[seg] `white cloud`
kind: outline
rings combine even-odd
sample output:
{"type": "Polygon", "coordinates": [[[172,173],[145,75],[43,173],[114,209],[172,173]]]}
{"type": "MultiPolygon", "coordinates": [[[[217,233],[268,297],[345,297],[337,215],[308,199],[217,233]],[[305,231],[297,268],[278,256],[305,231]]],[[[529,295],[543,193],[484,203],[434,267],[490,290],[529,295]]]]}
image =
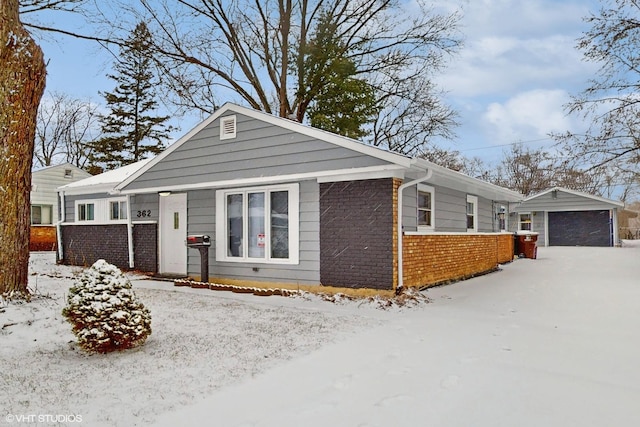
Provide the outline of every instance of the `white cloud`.
{"type": "Polygon", "coordinates": [[[564,87],[571,92],[580,90],[596,68],[582,61],[582,54],[575,49],[576,41],[586,27],[582,19],[597,2],[571,1],[541,1],[527,2],[512,0],[470,0],[462,3],[464,14],[462,31],[466,37],[465,46],[458,56],[452,60],[448,69],[438,80],[438,84],[454,98],[461,98],[496,95],[503,97],[512,96],[523,90],[564,87]]]}
{"type": "Polygon", "coordinates": [[[569,96],[566,91],[560,89],[550,90],[538,89],[521,93],[503,103],[494,102],[488,105],[481,118],[483,127],[486,131],[492,143],[496,145],[545,138],[552,132],[563,132],[581,126],[577,119],[566,115],[562,106],[569,101],[569,96]]]}

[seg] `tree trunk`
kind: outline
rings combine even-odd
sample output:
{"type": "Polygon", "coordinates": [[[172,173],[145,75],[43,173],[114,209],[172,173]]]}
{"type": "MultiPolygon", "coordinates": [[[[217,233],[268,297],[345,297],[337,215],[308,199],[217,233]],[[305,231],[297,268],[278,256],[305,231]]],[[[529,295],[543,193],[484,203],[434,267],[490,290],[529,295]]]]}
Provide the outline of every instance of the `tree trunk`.
{"type": "Polygon", "coordinates": [[[30,220],[30,199],[32,158],[34,147],[37,109],[44,90],[46,75],[43,53],[23,27],[19,19],[19,9],[18,0],[0,0],[0,297],[9,298],[28,298],[28,275],[30,220]]]}

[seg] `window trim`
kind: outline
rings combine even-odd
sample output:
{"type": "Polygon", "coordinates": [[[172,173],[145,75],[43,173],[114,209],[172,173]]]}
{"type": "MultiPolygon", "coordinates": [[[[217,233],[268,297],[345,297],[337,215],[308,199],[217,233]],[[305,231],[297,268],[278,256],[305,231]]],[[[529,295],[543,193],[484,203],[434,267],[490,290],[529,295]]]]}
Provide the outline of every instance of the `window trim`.
{"type": "Polygon", "coordinates": [[[473,228],[468,228],[467,224],[467,232],[478,232],[478,197],[471,195],[467,195],[466,199],[465,210],[465,221],[468,225],[468,218],[469,214],[467,210],[468,208],[466,204],[473,203],[473,214],[472,212],[473,220],[473,228]]]}
{"type": "Polygon", "coordinates": [[[416,204],[416,222],[418,231],[426,231],[431,232],[435,231],[435,191],[434,187],[428,185],[422,184],[418,184],[417,187],[416,197],[417,195],[416,204]],[[430,207],[430,221],[431,225],[420,225],[419,223],[420,213],[421,209],[419,205],[419,192],[426,193],[430,193],[431,206],[430,207]]]}
{"type": "Polygon", "coordinates": [[[108,218],[107,218],[109,222],[126,222],[128,219],[129,214],[130,216],[129,208],[127,204],[127,198],[115,198],[113,199],[108,199],[107,203],[108,209],[108,218]],[[117,219],[112,218],[112,203],[118,203],[118,209],[119,215],[122,210],[121,205],[124,204],[124,211],[128,217],[122,218],[115,218],[117,219]]]}
{"type": "MultiPolygon", "coordinates": [[[[252,264],[276,264],[295,265],[299,264],[299,249],[300,243],[299,220],[300,211],[299,202],[299,183],[251,187],[231,188],[216,191],[216,261],[252,264]],[[264,258],[249,257],[247,248],[243,248],[243,257],[232,257],[227,254],[228,241],[227,196],[234,194],[242,194],[245,201],[247,194],[265,192],[265,202],[269,193],[283,191],[288,191],[289,221],[289,258],[271,258],[271,254],[266,249],[264,258]]],[[[243,236],[248,236],[248,221],[243,221],[243,236]]],[[[267,224],[265,231],[265,240],[270,243],[270,228],[267,224]]],[[[243,204],[243,219],[248,207],[243,204]]]]}
{"type": "Polygon", "coordinates": [[[519,212],[518,215],[518,231],[533,231],[533,213],[531,212],[519,212]],[[530,218],[528,223],[530,224],[530,228],[528,230],[522,228],[523,221],[522,220],[522,216],[525,215],[529,215],[530,218]]]}
{"type": "Polygon", "coordinates": [[[97,212],[95,200],[79,200],[75,202],[75,211],[74,209],[75,222],[82,223],[95,223],[97,219],[97,212]],[[89,205],[93,205],[93,219],[80,219],[80,206],[86,206],[89,205]]]}
{"type": "Polygon", "coordinates": [[[74,223],[79,224],[103,224],[107,225],[112,224],[127,224],[129,219],[111,219],[111,203],[114,202],[125,203],[127,216],[131,215],[130,209],[126,197],[118,197],[114,198],[94,199],[79,199],[74,202],[74,223]],[[79,215],[79,205],[94,204],[94,219],[90,220],[80,220],[79,215]]]}

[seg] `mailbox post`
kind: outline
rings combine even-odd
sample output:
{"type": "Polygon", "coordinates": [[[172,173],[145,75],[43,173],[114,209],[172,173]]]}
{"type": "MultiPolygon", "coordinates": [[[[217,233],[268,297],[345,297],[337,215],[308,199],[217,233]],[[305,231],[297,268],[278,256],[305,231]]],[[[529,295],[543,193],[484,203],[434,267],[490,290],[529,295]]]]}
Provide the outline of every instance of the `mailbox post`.
{"type": "Polygon", "coordinates": [[[200,253],[201,263],[201,281],[205,283],[209,281],[209,275],[208,254],[209,248],[211,244],[210,236],[206,235],[188,235],[186,241],[186,247],[191,248],[198,249],[200,253]]]}

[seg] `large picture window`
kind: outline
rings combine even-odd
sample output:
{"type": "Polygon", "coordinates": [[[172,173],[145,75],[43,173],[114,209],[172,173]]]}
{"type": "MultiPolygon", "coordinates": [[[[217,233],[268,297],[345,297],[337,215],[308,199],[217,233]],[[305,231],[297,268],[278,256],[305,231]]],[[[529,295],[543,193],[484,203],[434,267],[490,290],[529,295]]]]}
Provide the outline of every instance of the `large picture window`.
{"type": "Polygon", "coordinates": [[[216,198],[217,209],[216,254],[219,260],[276,263],[298,263],[298,184],[289,185],[231,190],[218,190],[216,198]]]}

